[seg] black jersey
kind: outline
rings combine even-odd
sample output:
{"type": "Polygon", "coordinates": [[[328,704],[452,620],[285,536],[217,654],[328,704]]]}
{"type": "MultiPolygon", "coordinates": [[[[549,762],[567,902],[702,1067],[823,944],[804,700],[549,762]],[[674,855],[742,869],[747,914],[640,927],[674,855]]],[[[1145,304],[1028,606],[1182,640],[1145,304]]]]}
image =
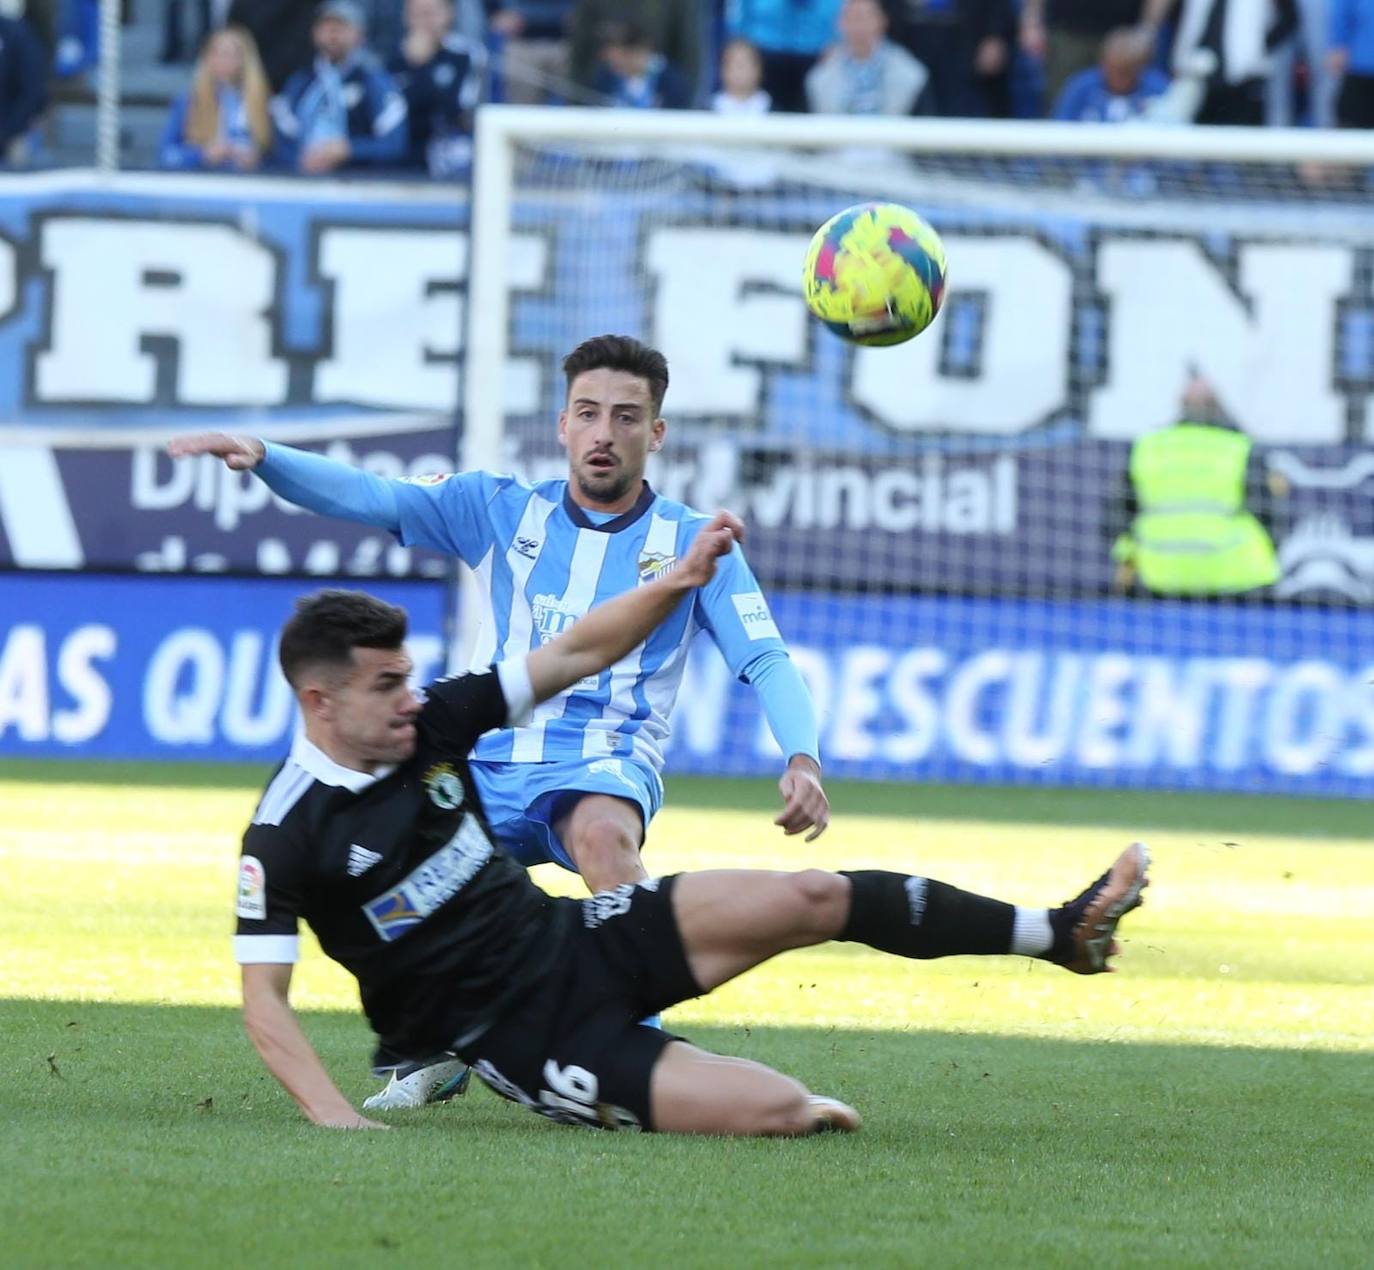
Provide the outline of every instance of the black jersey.
{"type": "Polygon", "coordinates": [[[577,906],[552,899],[529,880],[525,870],[494,844],[466,760],[477,737],[523,712],[530,702],[509,703],[502,683],[528,683],[521,662],[484,673],[461,676],[432,684],[417,720],[417,751],[406,763],[368,775],[339,766],[301,735],[270,782],[244,840],[240,864],[235,951],[239,963],[294,963],[298,919],[305,918],[326,953],[358,978],[363,1009],[383,1044],[400,1052],[420,1055],[476,1038],[512,1007],[550,970],[562,931],[577,906]]]}

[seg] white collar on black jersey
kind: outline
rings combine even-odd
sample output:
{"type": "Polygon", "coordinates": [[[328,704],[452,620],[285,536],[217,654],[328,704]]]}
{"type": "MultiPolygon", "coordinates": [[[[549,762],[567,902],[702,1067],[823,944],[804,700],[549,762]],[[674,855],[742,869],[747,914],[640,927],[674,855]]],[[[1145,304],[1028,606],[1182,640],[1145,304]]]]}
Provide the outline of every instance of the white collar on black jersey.
{"type": "Polygon", "coordinates": [[[356,794],[389,775],[395,770],[395,765],[380,766],[374,773],[359,772],[337,763],[326,754],[301,731],[296,734],[291,747],[290,758],[311,776],[321,783],[346,789],[356,794]]]}

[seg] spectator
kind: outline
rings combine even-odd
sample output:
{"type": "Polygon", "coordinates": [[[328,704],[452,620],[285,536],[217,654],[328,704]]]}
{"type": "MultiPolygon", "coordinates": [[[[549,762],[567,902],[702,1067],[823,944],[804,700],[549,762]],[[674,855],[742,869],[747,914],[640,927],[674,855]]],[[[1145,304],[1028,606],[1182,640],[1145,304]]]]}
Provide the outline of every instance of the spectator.
{"type": "Polygon", "coordinates": [[[691,106],[692,92],[690,82],[656,50],[646,33],[631,21],[607,23],[603,33],[600,67],[593,83],[594,90],[611,104],[619,107],[657,109],[685,109],[691,106]]]}
{"type": "Polygon", "coordinates": [[[570,52],[572,79],[583,88],[594,89],[600,67],[603,34],[607,24],[613,22],[628,22],[643,33],[651,48],[661,54],[689,85],[693,99],[702,64],[702,15],[696,0],[578,0],[571,17],[570,52]]]}
{"type": "Polygon", "coordinates": [[[250,35],[241,29],[232,27],[211,33],[206,40],[195,69],[191,90],[174,100],[159,149],[159,166],[169,169],[209,169],[251,171],[259,167],[273,140],[269,115],[269,91],[265,73],[250,35]]]}
{"type": "Polygon", "coordinates": [[[1010,113],[1010,66],[1016,31],[1016,18],[1012,0],[887,0],[894,38],[926,67],[931,77],[928,102],[931,113],[948,117],[1007,117],[1010,113]]]}
{"type": "Polygon", "coordinates": [[[1103,43],[1098,66],[1078,73],[1067,83],[1055,106],[1052,117],[1060,121],[1114,123],[1139,119],[1146,114],[1148,103],[1165,92],[1169,85],[1168,77],[1148,64],[1148,53],[1132,28],[1120,28],[1107,36],[1103,43]]]}
{"type": "Polygon", "coordinates": [[[1024,0],[1021,22],[1021,46],[1032,59],[1043,64],[1045,102],[1056,102],[1070,78],[1096,64],[1103,39],[1112,31],[1124,26],[1134,26],[1147,56],[1153,54],[1161,24],[1174,6],[1175,0],[1024,0]]]}
{"type": "Polygon", "coordinates": [[[904,49],[887,38],[887,18],[878,0],[844,0],[838,20],[840,46],[811,69],[806,76],[806,95],[813,113],[860,115],[908,115],[915,107],[929,79],[927,69],[904,49]]]}
{"type": "Polygon", "coordinates": [[[409,166],[427,169],[432,176],[450,176],[466,171],[471,163],[472,116],[480,96],[486,64],[486,48],[453,30],[454,10],[450,0],[406,0],[404,11],[406,30],[400,50],[388,67],[407,104],[409,140],[409,166]]]}
{"type": "Polygon", "coordinates": [[[24,19],[0,18],[0,163],[21,167],[31,161],[35,127],[46,104],[46,58],[41,44],[24,19]]]}
{"type": "Polygon", "coordinates": [[[293,75],[272,103],[272,115],[278,136],[277,158],[287,166],[306,174],[322,174],[337,170],[397,166],[404,162],[408,145],[407,106],[391,78],[363,43],[363,14],[355,0],[327,0],[317,8],[312,34],[317,54],[312,66],[293,75]]]}
{"type": "Polygon", "coordinates": [[[772,104],[770,95],[762,88],[763,63],[758,49],[748,40],[737,38],[727,41],[721,53],[720,66],[721,89],[712,98],[711,107],[716,113],[736,115],[755,115],[769,113],[772,104]]]}
{"type": "Polygon", "coordinates": [[[1350,128],[1374,128],[1374,0],[1332,0],[1328,63],[1332,76],[1340,79],[1340,89],[1336,107],[1336,117],[1340,126],[1350,128]]]}
{"type": "MultiPolygon", "coordinates": [[[[404,39],[407,27],[404,0],[364,0],[364,22],[372,48],[384,59],[388,59],[398,51],[404,39]]],[[[451,0],[453,11],[451,26],[453,32],[475,44],[484,42],[486,34],[486,18],[482,0],[451,0]]]]}
{"type": "Polygon", "coordinates": [[[1299,118],[1295,106],[1295,82],[1300,52],[1305,71],[1305,98],[1308,120],[1316,127],[1331,127],[1335,121],[1334,103],[1337,75],[1331,73],[1328,42],[1330,31],[1329,10],[1330,0],[1297,0],[1299,30],[1295,38],[1276,51],[1266,93],[1266,123],[1272,126],[1292,126],[1299,118]]]}
{"type": "Polygon", "coordinates": [[[1296,28],[1297,16],[1295,0],[1183,0],[1174,49],[1174,65],[1180,69],[1198,52],[1211,52],[1217,61],[1195,121],[1206,124],[1259,126],[1265,121],[1266,81],[1272,66],[1271,52],[1288,38],[1296,28]]]}
{"type": "Polygon", "coordinates": [[[569,71],[568,27],[576,0],[503,0],[489,19],[490,31],[503,38],[502,67],[505,100],[517,104],[542,104],[552,96],[561,97],[565,93],[569,71]]]}
{"type": "Polygon", "coordinates": [[[292,75],[309,66],[314,55],[312,28],[317,0],[232,0],[226,24],[243,27],[251,36],[258,50],[273,91],[280,91],[292,75]]]}
{"type": "Polygon", "coordinates": [[[834,36],[842,0],[725,0],[725,28],[729,38],[746,38],[759,49],[763,65],[763,86],[770,96],[775,110],[793,112],[806,111],[805,78],[834,36]]]}

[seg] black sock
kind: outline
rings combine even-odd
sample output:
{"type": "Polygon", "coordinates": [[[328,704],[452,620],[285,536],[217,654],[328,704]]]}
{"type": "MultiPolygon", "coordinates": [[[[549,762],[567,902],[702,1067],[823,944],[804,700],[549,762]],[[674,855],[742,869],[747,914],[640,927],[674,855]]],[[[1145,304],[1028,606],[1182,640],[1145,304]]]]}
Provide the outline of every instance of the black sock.
{"type": "Polygon", "coordinates": [[[838,938],[843,941],[861,942],[882,951],[917,960],[967,954],[999,955],[1011,952],[1015,906],[971,893],[937,881],[886,871],[841,871],[852,883],[852,902],[847,923],[838,938]]]}

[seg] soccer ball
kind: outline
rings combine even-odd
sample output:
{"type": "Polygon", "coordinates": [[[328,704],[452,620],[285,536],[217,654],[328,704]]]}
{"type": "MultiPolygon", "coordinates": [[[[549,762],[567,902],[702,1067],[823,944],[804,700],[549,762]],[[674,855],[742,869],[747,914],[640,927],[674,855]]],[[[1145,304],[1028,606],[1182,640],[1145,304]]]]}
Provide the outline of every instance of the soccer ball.
{"type": "Polygon", "coordinates": [[[827,327],[846,340],[868,346],[894,345],[910,339],[927,328],[939,312],[947,276],[944,246],[936,231],[914,211],[893,203],[867,203],[844,210],[822,225],[813,236],[805,259],[803,278],[805,299],[812,313],[827,327]]]}

